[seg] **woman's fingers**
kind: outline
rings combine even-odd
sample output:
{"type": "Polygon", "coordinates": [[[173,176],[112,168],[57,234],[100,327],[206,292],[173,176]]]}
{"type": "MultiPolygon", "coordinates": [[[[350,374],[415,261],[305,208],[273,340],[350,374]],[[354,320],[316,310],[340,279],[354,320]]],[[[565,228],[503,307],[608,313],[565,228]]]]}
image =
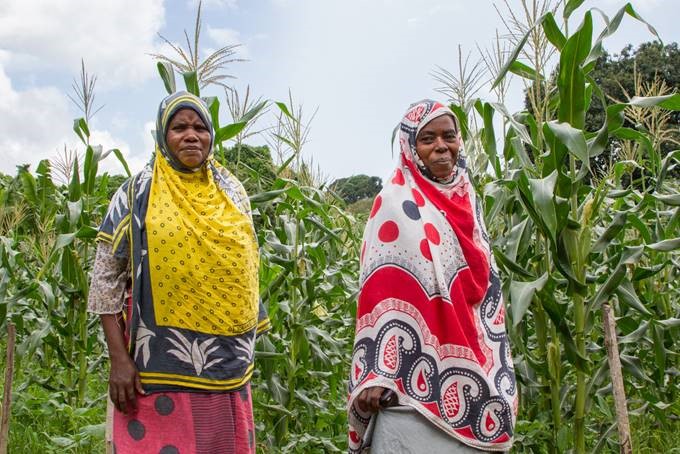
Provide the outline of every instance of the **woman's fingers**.
{"type": "Polygon", "coordinates": [[[380,410],[380,397],[385,388],[379,387],[374,387],[369,389],[369,407],[372,412],[376,412],[380,410]]]}
{"type": "Polygon", "coordinates": [[[116,409],[120,411],[122,411],[119,404],[118,399],[118,392],[117,387],[112,385],[113,384],[109,383],[109,394],[111,401],[116,409]]]}
{"type": "Polygon", "coordinates": [[[137,410],[137,393],[144,394],[139,374],[131,360],[127,361],[112,361],[109,384],[111,397],[112,401],[118,410],[124,413],[137,410]]]}
{"type": "Polygon", "coordinates": [[[143,389],[140,376],[139,377],[139,373],[136,373],[135,376],[135,386],[136,392],[140,394],[141,395],[146,395],[146,393],[143,389]]]}
{"type": "Polygon", "coordinates": [[[368,391],[368,387],[367,389],[365,389],[358,395],[357,400],[357,404],[359,408],[362,412],[368,412],[368,407],[366,401],[366,396],[368,391]]]}
{"type": "Polygon", "coordinates": [[[385,388],[377,386],[364,389],[357,398],[357,404],[362,411],[372,413],[379,411],[380,407],[380,398],[385,388]]]}
{"type": "Polygon", "coordinates": [[[125,389],[125,393],[127,400],[127,405],[130,410],[135,411],[137,410],[137,402],[136,397],[135,388],[133,383],[130,383],[125,389]]]}
{"type": "Polygon", "coordinates": [[[125,414],[127,414],[126,396],[124,387],[120,386],[114,386],[115,389],[116,399],[114,403],[117,409],[125,414]]]}

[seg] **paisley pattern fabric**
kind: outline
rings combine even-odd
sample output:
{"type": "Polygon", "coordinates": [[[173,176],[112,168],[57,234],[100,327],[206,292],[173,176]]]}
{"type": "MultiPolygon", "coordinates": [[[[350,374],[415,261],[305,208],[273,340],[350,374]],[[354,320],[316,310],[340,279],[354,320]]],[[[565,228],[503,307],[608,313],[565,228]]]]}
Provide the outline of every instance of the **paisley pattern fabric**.
{"type": "Polygon", "coordinates": [[[199,169],[186,169],[172,157],[165,143],[165,136],[170,119],[179,109],[194,109],[213,135],[209,112],[202,100],[186,92],[179,92],[168,97],[160,104],[157,126],[157,149],[151,162],[139,173],[122,185],[113,197],[98,234],[99,241],[111,244],[113,255],[122,258],[129,257],[132,287],[132,297],[125,313],[128,347],[139,371],[146,392],[191,390],[220,392],[237,389],[245,385],[252,375],[255,336],[269,328],[269,320],[258,298],[258,252],[248,198],[240,182],[210,155],[199,169]]]}
{"type": "Polygon", "coordinates": [[[361,254],[360,291],[358,303],[356,334],[350,373],[349,420],[349,452],[360,452],[371,443],[363,438],[371,416],[361,411],[355,403],[356,396],[367,387],[379,386],[395,390],[401,404],[414,408],[434,425],[464,444],[487,451],[506,451],[511,447],[518,402],[516,383],[504,321],[505,312],[501,294],[501,284],[493,259],[477,199],[461,156],[449,183],[440,183],[426,177],[419,168],[415,146],[418,129],[439,115],[453,115],[446,106],[427,100],[411,105],[400,125],[400,164],[374,202],[365,231],[361,254]]]}

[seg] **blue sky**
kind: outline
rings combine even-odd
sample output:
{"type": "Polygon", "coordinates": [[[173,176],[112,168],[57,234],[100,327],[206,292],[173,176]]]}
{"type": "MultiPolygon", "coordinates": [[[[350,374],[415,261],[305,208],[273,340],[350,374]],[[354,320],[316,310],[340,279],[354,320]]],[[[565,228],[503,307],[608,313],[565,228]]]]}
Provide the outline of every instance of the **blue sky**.
{"type": "MultiPolygon", "coordinates": [[[[409,103],[427,97],[442,98],[430,73],[439,65],[451,71],[456,70],[458,44],[476,60],[476,45],[486,48],[502,25],[492,1],[446,0],[206,0],[204,6],[201,46],[206,52],[226,44],[241,43],[240,55],[249,61],[232,65],[228,71],[237,77],[233,86],[242,91],[248,83],[256,96],[276,100],[287,100],[288,89],[310,115],[317,108],[304,154],[330,179],[361,173],[385,177],[395,165],[389,146],[390,133],[409,103]]],[[[72,121],[79,113],[66,96],[80,69],[80,57],[98,78],[97,102],[105,106],[93,120],[94,140],[107,148],[120,147],[134,170],[139,170],[152,151],[151,131],[158,102],[166,94],[148,52],[167,52],[157,32],[174,42],[183,41],[183,30],[193,31],[196,2],[184,0],[101,0],[94,2],[83,0],[3,0],[0,4],[0,172],[14,173],[16,164],[30,163],[59,154],[65,147],[82,151],[71,129],[72,121]]],[[[656,27],[664,42],[679,41],[675,22],[680,15],[680,4],[675,0],[632,0],[637,11],[656,27]]],[[[614,54],[628,43],[638,44],[653,38],[643,25],[626,16],[619,32],[604,44],[614,54]]],[[[587,0],[574,16],[580,20],[586,8],[596,6],[611,15],[626,2],[615,0],[587,0]]],[[[521,108],[521,82],[515,79],[507,104],[513,112],[521,108]]],[[[115,174],[123,172],[113,158],[104,167],[115,174]]],[[[274,123],[273,113],[262,118],[261,129],[274,123]]],[[[223,97],[221,90],[209,90],[203,93],[223,97]]],[[[519,0],[507,0],[511,8],[518,8],[519,0]]],[[[265,143],[263,136],[250,141],[256,144],[265,143]]],[[[505,7],[501,0],[495,2],[502,12],[505,7]]],[[[479,95],[492,99],[483,89],[479,95]]]]}

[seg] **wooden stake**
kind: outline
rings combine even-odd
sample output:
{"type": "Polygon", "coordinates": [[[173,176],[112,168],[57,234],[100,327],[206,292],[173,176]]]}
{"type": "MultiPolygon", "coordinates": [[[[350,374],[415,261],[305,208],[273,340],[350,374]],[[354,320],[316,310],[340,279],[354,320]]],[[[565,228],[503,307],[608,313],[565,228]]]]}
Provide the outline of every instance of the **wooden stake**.
{"type": "Polygon", "coordinates": [[[105,433],[105,450],[106,454],[114,454],[113,443],[113,422],[114,408],[107,388],[107,401],[105,433]]]}
{"type": "Polygon", "coordinates": [[[8,334],[7,339],[7,347],[5,371],[5,378],[2,405],[2,414],[0,422],[0,454],[7,454],[9,430],[9,423],[11,412],[11,397],[14,362],[14,352],[16,333],[15,325],[8,322],[7,329],[8,334]]]}
{"type": "Polygon", "coordinates": [[[603,308],[605,339],[605,344],[607,349],[609,366],[612,383],[617,421],[620,447],[620,453],[625,454],[632,454],[632,443],[631,439],[625,392],[622,376],[622,371],[619,353],[618,344],[613,313],[610,305],[605,303],[603,308]]]}

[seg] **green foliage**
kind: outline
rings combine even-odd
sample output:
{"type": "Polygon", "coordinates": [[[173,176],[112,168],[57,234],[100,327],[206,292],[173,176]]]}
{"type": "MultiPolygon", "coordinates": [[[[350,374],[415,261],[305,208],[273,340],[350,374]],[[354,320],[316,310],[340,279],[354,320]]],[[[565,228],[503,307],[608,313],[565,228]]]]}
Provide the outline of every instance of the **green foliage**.
{"type": "MultiPolygon", "coordinates": [[[[633,413],[654,415],[659,424],[666,424],[669,413],[678,418],[677,380],[678,356],[668,353],[677,350],[679,333],[675,321],[680,312],[677,262],[680,232],[676,200],[679,186],[667,178],[669,169],[679,164],[677,151],[663,156],[649,129],[628,127],[623,116],[666,115],[662,109],[678,112],[678,94],[634,99],[627,103],[614,103],[599,95],[606,106],[603,119],[589,131],[585,119],[591,96],[602,93],[593,77],[594,63],[602,53],[601,41],[614,32],[625,15],[641,20],[631,5],[625,5],[596,36],[590,11],[585,12],[580,26],[570,34],[558,29],[552,13],[545,14],[538,22],[559,54],[554,95],[549,92],[552,118],[538,119],[533,112],[511,118],[500,104],[477,103],[473,112],[459,106],[458,115],[480,115],[485,128],[469,133],[478,139],[467,141],[473,146],[488,146],[493,140],[489,110],[499,112],[507,122],[503,168],[489,155],[494,174],[476,174],[476,186],[484,188],[487,218],[497,262],[505,276],[504,294],[509,304],[509,326],[521,394],[519,446],[540,452],[588,452],[611,448],[616,442],[602,326],[601,303],[608,302],[616,308],[628,404],[633,413]],[[593,174],[590,163],[611,138],[630,151],[628,160],[614,163],[607,173],[593,174]],[[533,433],[544,437],[537,447],[533,433]]],[[[519,44],[497,78],[497,82],[511,70],[527,39],[518,39],[519,44]]],[[[539,67],[514,73],[533,80],[539,67]]],[[[580,2],[569,2],[563,15],[571,15],[580,2]]],[[[485,150],[470,150],[480,156],[485,150]]]]}
{"type": "Polygon", "coordinates": [[[338,179],[331,184],[330,188],[338,194],[347,204],[351,204],[365,198],[373,198],[379,193],[382,188],[382,182],[379,177],[360,174],[338,179]]]}
{"type": "MultiPolygon", "coordinates": [[[[640,44],[635,50],[631,44],[627,46],[616,56],[605,52],[599,59],[590,76],[598,83],[606,98],[624,101],[631,94],[636,93],[636,73],[645,83],[651,83],[657,75],[670,88],[680,88],[680,50],[675,42],[663,45],[657,41],[640,44]]],[[[595,97],[588,111],[586,121],[587,129],[593,131],[599,129],[606,115],[604,107],[600,99],[595,97]]],[[[680,125],[680,116],[676,112],[673,124],[680,125]]],[[[669,144],[663,144],[664,151],[668,151],[669,144]]]]}
{"type": "Polygon", "coordinates": [[[107,200],[110,200],[113,195],[117,190],[129,177],[122,175],[111,175],[105,174],[103,175],[98,175],[96,178],[96,185],[102,185],[106,186],[107,190],[107,200]]]}
{"type": "MultiPolygon", "coordinates": [[[[665,428],[656,421],[654,417],[644,416],[634,416],[631,420],[631,426],[635,428],[633,435],[633,452],[641,454],[649,454],[662,453],[677,454],[680,450],[680,420],[670,420],[665,422],[666,426],[665,428]]],[[[608,447],[612,451],[616,451],[618,447],[610,444],[608,447]]]]}
{"type": "MultiPolygon", "coordinates": [[[[593,132],[600,130],[607,119],[606,105],[612,102],[625,102],[635,96],[652,96],[657,93],[662,94],[669,94],[680,89],[680,50],[676,42],[664,45],[657,41],[642,43],[636,50],[631,44],[627,46],[617,55],[612,55],[602,50],[587,78],[589,82],[592,96],[588,101],[586,113],[584,131],[593,132]]],[[[624,125],[631,128],[650,133],[658,144],[661,158],[680,146],[680,133],[677,128],[680,124],[680,115],[676,112],[669,112],[663,122],[651,123],[639,116],[625,116],[624,125]]],[[[611,136],[608,141],[601,144],[602,148],[593,152],[589,162],[596,172],[606,172],[612,164],[618,160],[623,159],[620,142],[611,136]]],[[[556,24],[551,23],[549,16],[543,23],[546,34],[561,34],[556,24]]],[[[527,93],[524,106],[531,111],[531,104],[527,93]]],[[[563,37],[551,40],[557,45],[560,39],[567,39],[563,37]]],[[[676,169],[671,172],[674,177],[680,175],[676,169]]],[[[552,74],[549,79],[553,82],[557,74],[552,74]]],[[[542,82],[541,90],[545,89],[546,82],[542,82]]]]}
{"type": "Polygon", "coordinates": [[[232,171],[243,184],[249,194],[255,194],[262,191],[268,191],[272,186],[276,178],[276,168],[273,162],[269,148],[266,146],[254,146],[238,143],[233,146],[224,150],[224,161],[227,168],[232,171]]]}
{"type": "Polygon", "coordinates": [[[271,333],[260,340],[257,351],[259,376],[254,382],[260,386],[255,394],[254,401],[262,444],[269,450],[281,449],[285,452],[340,452],[346,448],[346,378],[353,338],[355,296],[357,291],[357,249],[360,239],[355,220],[336,206],[327,202],[325,194],[317,189],[298,185],[295,181],[278,179],[269,193],[261,193],[251,198],[260,213],[269,213],[262,218],[258,236],[261,246],[261,296],[268,308],[273,327],[271,333]]]}
{"type": "Polygon", "coordinates": [[[367,219],[373,205],[374,198],[365,198],[357,201],[347,206],[347,211],[355,216],[365,220],[367,219]]]}
{"type": "MultiPolygon", "coordinates": [[[[107,370],[101,370],[88,376],[88,395],[86,399],[87,404],[81,407],[70,405],[64,392],[56,387],[48,389],[37,382],[49,381],[57,374],[57,382],[63,382],[65,377],[59,378],[59,374],[65,374],[65,370],[61,369],[55,374],[47,368],[35,368],[27,361],[19,361],[16,366],[15,379],[14,393],[10,431],[9,453],[59,453],[92,454],[102,452],[104,440],[104,425],[103,416],[105,412],[106,378],[107,370]]],[[[0,362],[0,369],[4,369],[4,354],[0,362]]],[[[4,350],[4,342],[0,346],[4,350]]],[[[100,348],[98,354],[102,353],[100,348]]]]}
{"type": "MultiPolygon", "coordinates": [[[[494,255],[504,278],[508,325],[521,395],[515,452],[616,452],[617,441],[599,307],[608,301],[615,310],[635,452],[671,452],[679,446],[680,292],[680,203],[678,182],[668,177],[680,162],[680,151],[665,151],[650,131],[624,121],[633,109],[658,115],[671,111],[677,120],[680,95],[639,98],[626,104],[609,101],[595,83],[602,39],[614,32],[624,15],[640,18],[628,4],[596,36],[589,12],[571,35],[560,29],[553,14],[545,15],[538,24],[561,55],[556,92],[546,90],[555,116],[546,119],[529,113],[512,116],[502,104],[476,101],[453,107],[463,127],[468,152],[486,159],[473,183],[482,191],[494,255]],[[613,139],[632,152],[603,173],[595,175],[589,163],[613,139]],[[587,113],[593,95],[604,102],[603,116],[592,126],[587,113]],[[493,125],[495,113],[506,123],[502,132],[493,125]]],[[[219,136],[215,155],[243,181],[251,194],[261,252],[260,292],[272,320],[272,331],[258,340],[253,390],[258,442],[263,452],[340,452],[346,450],[346,380],[352,345],[362,223],[380,183],[375,177],[355,176],[348,193],[356,202],[345,211],[336,197],[312,184],[307,165],[300,158],[307,131],[299,108],[276,102],[281,114],[278,138],[291,149],[290,159],[276,169],[268,148],[243,145],[238,136],[266,105],[258,102],[228,125],[219,125],[219,99],[207,101],[219,136]],[[227,147],[222,143],[235,138],[238,145],[227,147]],[[373,192],[359,199],[361,191],[373,192]]],[[[88,118],[73,123],[85,149],[83,159],[73,161],[67,184],[55,183],[50,162],[20,167],[15,176],[0,175],[0,330],[11,320],[18,328],[18,342],[10,448],[12,452],[102,452],[107,360],[97,319],[86,314],[87,277],[92,265],[95,229],[107,207],[111,191],[126,177],[99,175],[99,162],[110,154],[90,144],[88,118]]],[[[517,39],[518,45],[498,77],[499,82],[509,70],[520,76],[550,80],[543,70],[515,61],[527,39],[517,39]]],[[[171,63],[159,65],[163,83],[170,89],[176,84],[171,63]]],[[[196,91],[211,79],[189,74],[180,77],[196,91]]],[[[569,0],[562,15],[574,17],[583,1],[569,0]]]]}

